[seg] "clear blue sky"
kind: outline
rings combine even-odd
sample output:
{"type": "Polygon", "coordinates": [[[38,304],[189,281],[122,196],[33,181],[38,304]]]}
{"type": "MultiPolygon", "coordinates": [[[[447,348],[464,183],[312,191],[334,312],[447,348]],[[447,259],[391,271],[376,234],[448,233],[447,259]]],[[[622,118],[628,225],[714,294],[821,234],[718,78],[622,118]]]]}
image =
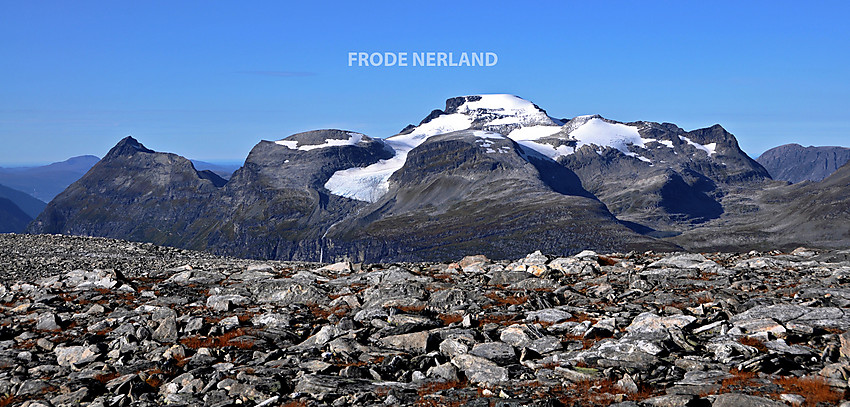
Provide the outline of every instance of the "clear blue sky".
{"type": "Polygon", "coordinates": [[[280,139],[296,132],[320,128],[343,128],[381,137],[392,135],[409,123],[416,123],[451,96],[482,93],[512,93],[533,101],[557,118],[596,113],[618,121],[646,120],[675,123],[688,130],[719,123],[737,136],[742,147],[754,157],[768,148],[793,141],[806,145],[849,145],[850,130],[850,3],[843,1],[796,2],[774,1],[705,1],[479,2],[463,1],[395,2],[75,1],[0,1],[0,165],[57,161],[80,154],[102,155],[123,136],[131,134],[149,147],[198,159],[242,161],[257,141],[280,139]],[[492,51],[500,55],[496,67],[430,68],[348,68],[348,51],[492,51]]]}

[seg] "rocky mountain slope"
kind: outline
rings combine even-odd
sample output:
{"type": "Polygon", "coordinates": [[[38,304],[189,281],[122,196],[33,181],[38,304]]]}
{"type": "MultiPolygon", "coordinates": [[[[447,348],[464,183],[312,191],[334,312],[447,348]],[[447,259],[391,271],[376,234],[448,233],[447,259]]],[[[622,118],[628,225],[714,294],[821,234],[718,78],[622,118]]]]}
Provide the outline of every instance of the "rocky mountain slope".
{"type": "MultiPolygon", "coordinates": [[[[772,181],[767,171],[739,149],[736,138],[718,125],[688,132],[670,123],[637,122],[622,123],[591,115],[557,120],[535,104],[511,95],[481,95],[452,98],[417,124],[383,140],[344,130],[317,130],[257,144],[242,167],[226,182],[210,173],[196,170],[182,157],[146,149],[136,142],[123,154],[111,152],[83,178],[50,203],[44,213],[30,226],[29,232],[79,234],[126,238],[245,257],[306,260],[430,261],[457,258],[474,251],[495,258],[513,258],[538,248],[564,255],[590,248],[598,251],[733,247],[742,241],[770,244],[774,241],[749,239],[769,235],[780,219],[772,215],[793,209],[769,194],[790,191],[785,183],[772,181]]],[[[843,236],[829,228],[798,236],[789,228],[787,242],[846,242],[843,236]]],[[[113,151],[124,151],[129,143],[125,138],[113,151]]],[[[813,207],[834,203],[810,201],[813,207]]]]}
{"type": "Polygon", "coordinates": [[[820,181],[829,176],[850,160],[850,148],[838,147],[804,147],[798,144],[786,144],[766,151],[756,160],[765,167],[774,179],[796,183],[804,181],[820,181]]]}
{"type": "Polygon", "coordinates": [[[741,199],[737,204],[744,215],[736,216],[724,216],[669,239],[673,242],[686,245],[692,250],[746,250],[773,247],[788,249],[804,244],[827,248],[845,248],[850,240],[850,194],[850,162],[821,182],[804,182],[790,185],[772,184],[741,199]]]}
{"type": "Polygon", "coordinates": [[[847,399],[850,348],[850,254],[846,251],[812,251],[693,254],[673,253],[582,253],[564,258],[535,253],[513,260],[495,261],[478,255],[443,263],[366,264],[356,263],[317,264],[220,258],[203,253],[109,239],[42,235],[0,235],[0,390],[3,404],[30,406],[180,405],[185,406],[463,405],[596,406],[835,406],[847,399]]]}
{"type": "Polygon", "coordinates": [[[85,235],[121,236],[132,240],[156,242],[171,245],[186,245],[185,237],[181,234],[202,214],[204,207],[225,181],[211,172],[197,172],[188,159],[172,154],[156,153],[146,148],[130,136],[120,142],[82,178],[72,184],[52,201],[29,228],[46,233],[59,233],[85,235]]]}

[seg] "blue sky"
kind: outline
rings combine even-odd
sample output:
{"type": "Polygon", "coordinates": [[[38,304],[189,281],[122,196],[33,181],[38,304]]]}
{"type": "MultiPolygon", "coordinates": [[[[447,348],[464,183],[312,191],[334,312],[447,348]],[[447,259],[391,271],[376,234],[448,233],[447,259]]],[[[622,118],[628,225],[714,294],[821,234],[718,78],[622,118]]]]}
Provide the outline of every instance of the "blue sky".
{"type": "Polygon", "coordinates": [[[736,135],[743,149],[754,157],[770,147],[786,143],[850,146],[850,40],[850,3],[840,1],[802,2],[764,1],[739,2],[609,1],[581,2],[347,2],[1,1],[0,10],[0,134],[0,165],[59,161],[75,155],[102,154],[128,133],[153,149],[211,161],[242,161],[257,141],[281,139],[293,133],[320,128],[342,128],[380,137],[392,135],[409,123],[416,123],[451,96],[485,93],[512,93],[531,100],[557,118],[596,113],[618,121],[646,120],[675,123],[688,130],[719,123],[736,135]],[[500,59],[495,67],[348,67],[347,52],[495,51],[500,59]]]}

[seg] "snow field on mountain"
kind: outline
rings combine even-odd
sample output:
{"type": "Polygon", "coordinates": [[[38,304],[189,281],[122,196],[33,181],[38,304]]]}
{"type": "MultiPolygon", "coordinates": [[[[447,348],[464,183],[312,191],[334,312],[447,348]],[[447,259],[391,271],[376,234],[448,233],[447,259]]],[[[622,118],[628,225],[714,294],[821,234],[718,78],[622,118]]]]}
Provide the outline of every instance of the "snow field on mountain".
{"type": "Polygon", "coordinates": [[[298,141],[294,140],[281,140],[274,142],[277,144],[282,145],[290,149],[295,149],[305,151],[321,148],[336,146],[355,145],[361,141],[364,135],[359,133],[349,132],[347,133],[350,135],[349,139],[326,139],[323,144],[298,146],[298,141]]]}

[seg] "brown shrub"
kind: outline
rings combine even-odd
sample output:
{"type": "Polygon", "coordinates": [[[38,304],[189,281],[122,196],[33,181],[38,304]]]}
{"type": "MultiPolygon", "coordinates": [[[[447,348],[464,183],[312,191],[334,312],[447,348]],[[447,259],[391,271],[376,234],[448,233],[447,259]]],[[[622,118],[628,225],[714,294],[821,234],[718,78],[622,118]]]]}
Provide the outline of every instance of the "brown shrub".
{"type": "Polygon", "coordinates": [[[494,301],[496,304],[504,306],[511,305],[519,305],[523,304],[528,301],[529,297],[527,295],[516,293],[517,294],[503,296],[498,293],[494,292],[487,292],[484,296],[494,301]]]}
{"type": "Polygon", "coordinates": [[[203,337],[195,335],[180,339],[180,343],[190,349],[198,349],[203,347],[210,348],[219,348],[228,346],[232,346],[241,349],[252,349],[254,345],[253,341],[245,340],[234,341],[232,339],[248,334],[248,330],[243,328],[239,328],[234,330],[226,332],[221,335],[209,337],[203,337]]]}
{"type": "Polygon", "coordinates": [[[453,313],[442,313],[438,315],[438,317],[444,324],[445,325],[449,325],[453,323],[461,322],[463,320],[463,316],[461,314],[453,313]]]}
{"type": "Polygon", "coordinates": [[[752,380],[757,377],[757,373],[753,372],[743,371],[736,369],[732,369],[729,373],[733,375],[733,377],[724,379],[721,383],[721,386],[728,389],[746,387],[752,387],[758,385],[752,380]]]}
{"type": "Polygon", "coordinates": [[[420,386],[417,391],[420,397],[428,394],[432,394],[440,391],[458,388],[463,388],[468,387],[469,383],[465,381],[455,380],[457,381],[435,382],[427,382],[420,386]]]}
{"type": "Polygon", "coordinates": [[[7,395],[0,396],[0,407],[4,407],[7,406],[12,405],[20,401],[17,397],[11,394],[5,394],[7,395]]]}
{"type": "Polygon", "coordinates": [[[489,323],[494,323],[505,326],[514,324],[519,316],[518,314],[501,314],[495,313],[493,314],[487,314],[483,316],[479,319],[479,324],[483,325],[489,323]]]}
{"type": "Polygon", "coordinates": [[[121,375],[117,372],[110,372],[112,373],[107,373],[95,375],[94,378],[97,381],[104,384],[120,376],[121,375]]]}
{"type": "Polygon", "coordinates": [[[582,349],[584,350],[588,349],[601,338],[585,338],[580,335],[566,334],[562,335],[562,342],[571,341],[578,341],[582,343],[582,349]]]}
{"type": "Polygon", "coordinates": [[[780,377],[773,382],[783,388],[785,392],[799,394],[805,398],[804,406],[815,406],[822,402],[835,405],[844,398],[844,394],[834,390],[829,385],[823,378],[817,377],[780,377]]]}

